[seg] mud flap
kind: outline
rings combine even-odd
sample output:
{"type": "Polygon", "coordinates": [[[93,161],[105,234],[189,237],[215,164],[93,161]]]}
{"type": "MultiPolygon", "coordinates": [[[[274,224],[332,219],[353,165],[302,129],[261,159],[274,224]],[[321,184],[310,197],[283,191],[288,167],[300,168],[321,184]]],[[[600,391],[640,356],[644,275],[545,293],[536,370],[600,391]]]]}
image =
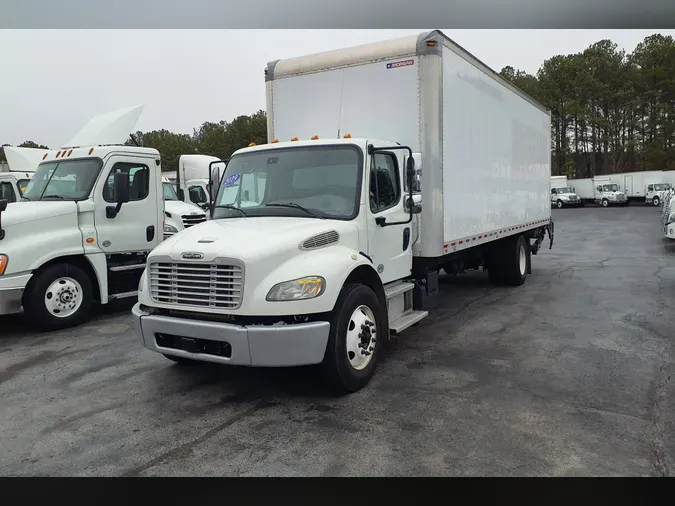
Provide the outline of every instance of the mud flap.
{"type": "Polygon", "coordinates": [[[550,249],[552,249],[552,247],[554,240],[554,222],[552,218],[549,224],[550,225],[547,225],[546,229],[548,233],[550,241],[549,248],[550,249]]]}

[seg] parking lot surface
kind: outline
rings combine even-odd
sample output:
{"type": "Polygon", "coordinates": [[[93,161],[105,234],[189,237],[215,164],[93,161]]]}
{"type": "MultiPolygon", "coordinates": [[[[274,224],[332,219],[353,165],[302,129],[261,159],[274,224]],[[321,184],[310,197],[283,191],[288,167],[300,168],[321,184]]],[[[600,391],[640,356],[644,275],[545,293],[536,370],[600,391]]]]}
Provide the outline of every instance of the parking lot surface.
{"type": "Polygon", "coordinates": [[[400,337],[382,361],[372,383],[365,390],[340,399],[328,395],[312,369],[236,369],[205,364],[183,367],[144,349],[134,333],[128,304],[100,310],[90,323],[72,330],[43,334],[26,331],[21,317],[0,318],[0,475],[332,476],[433,475],[519,476],[548,475],[672,475],[675,465],[673,362],[675,279],[675,250],[662,239],[659,211],[650,207],[632,206],[615,209],[594,208],[555,210],[556,240],[552,251],[545,248],[533,260],[533,274],[517,289],[490,287],[483,272],[441,278],[441,292],[429,317],[400,337]]]}

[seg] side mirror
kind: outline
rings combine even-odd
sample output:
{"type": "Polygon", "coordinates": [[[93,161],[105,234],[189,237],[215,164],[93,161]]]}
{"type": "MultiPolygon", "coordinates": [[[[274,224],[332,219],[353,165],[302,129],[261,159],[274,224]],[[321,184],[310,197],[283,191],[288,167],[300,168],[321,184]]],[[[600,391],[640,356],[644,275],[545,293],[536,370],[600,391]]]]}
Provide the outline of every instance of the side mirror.
{"type": "Polygon", "coordinates": [[[413,157],[408,157],[406,165],[406,175],[408,182],[409,188],[413,188],[416,173],[415,170],[415,161],[413,157]]]}
{"type": "Polygon", "coordinates": [[[410,214],[420,214],[422,211],[422,207],[421,202],[419,203],[415,203],[414,199],[410,199],[410,197],[407,197],[405,202],[405,206],[406,210],[408,210],[410,214]]]}
{"type": "Polygon", "coordinates": [[[119,171],[114,174],[114,191],[116,202],[119,205],[129,202],[130,195],[129,186],[129,172],[119,171]]]}

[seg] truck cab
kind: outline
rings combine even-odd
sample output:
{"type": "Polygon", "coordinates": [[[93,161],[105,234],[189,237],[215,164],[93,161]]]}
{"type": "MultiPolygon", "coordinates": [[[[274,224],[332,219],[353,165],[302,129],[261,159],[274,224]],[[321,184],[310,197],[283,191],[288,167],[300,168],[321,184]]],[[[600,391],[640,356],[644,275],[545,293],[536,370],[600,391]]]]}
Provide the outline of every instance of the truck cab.
{"type": "Polygon", "coordinates": [[[620,189],[619,185],[611,182],[610,177],[593,178],[595,197],[595,203],[599,204],[603,207],[616,206],[614,205],[624,206],[627,204],[628,200],[625,194],[620,189]]]}
{"type": "Polygon", "coordinates": [[[12,171],[10,172],[4,172],[0,173],[0,200],[5,200],[9,203],[19,202],[33,174],[32,172],[20,172],[12,171]]]}
{"type": "Polygon", "coordinates": [[[195,205],[179,200],[175,187],[168,178],[162,177],[162,184],[164,203],[165,221],[163,234],[165,239],[185,229],[203,222],[207,220],[207,215],[203,210],[195,205]]]}
{"type": "Polygon", "coordinates": [[[655,207],[658,207],[663,201],[665,193],[669,191],[672,187],[670,183],[656,183],[652,184],[648,184],[646,188],[645,197],[645,204],[651,204],[655,207]]]}
{"type": "Polygon", "coordinates": [[[23,311],[30,322],[47,330],[70,327],[84,321],[93,302],[105,304],[114,299],[136,296],[139,277],[143,271],[147,254],[162,241],[164,214],[160,155],[156,149],[123,146],[143,107],[135,107],[112,112],[93,119],[63,148],[46,154],[26,188],[22,201],[8,205],[2,200],[0,207],[0,315],[23,311]]]}

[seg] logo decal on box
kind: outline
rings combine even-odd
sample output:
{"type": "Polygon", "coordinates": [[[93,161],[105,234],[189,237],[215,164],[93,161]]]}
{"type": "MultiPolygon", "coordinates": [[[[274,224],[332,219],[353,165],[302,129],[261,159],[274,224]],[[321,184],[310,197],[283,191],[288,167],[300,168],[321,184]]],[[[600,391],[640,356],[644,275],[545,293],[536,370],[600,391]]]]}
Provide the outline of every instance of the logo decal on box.
{"type": "Polygon", "coordinates": [[[387,63],[386,66],[387,69],[392,69],[409,66],[414,65],[414,60],[410,59],[412,60],[405,60],[391,63],[387,63]]]}

